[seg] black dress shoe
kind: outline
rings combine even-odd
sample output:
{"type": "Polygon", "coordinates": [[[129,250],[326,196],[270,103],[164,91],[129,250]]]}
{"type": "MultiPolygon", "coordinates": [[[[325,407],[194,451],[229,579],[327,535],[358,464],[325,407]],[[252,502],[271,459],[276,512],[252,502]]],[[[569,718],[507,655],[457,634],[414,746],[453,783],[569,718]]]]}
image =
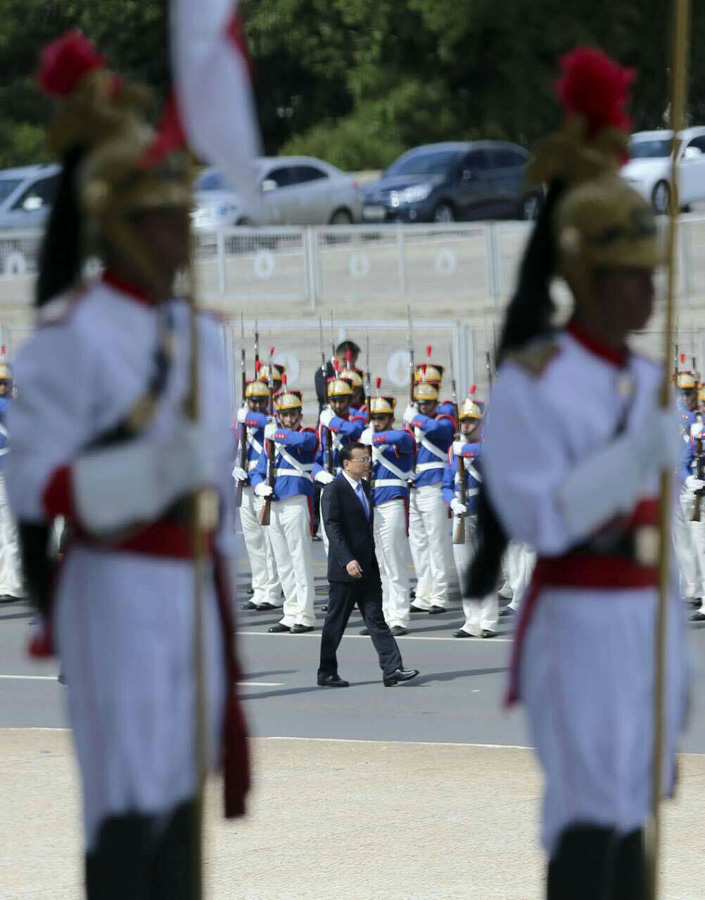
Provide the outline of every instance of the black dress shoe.
{"type": "Polygon", "coordinates": [[[360,630],[359,634],[365,636],[369,636],[370,632],[368,628],[365,627],[360,630]]]}
{"type": "Polygon", "coordinates": [[[453,637],[462,639],[463,638],[471,638],[474,636],[468,632],[461,628],[453,632],[453,637]]]}
{"type": "Polygon", "coordinates": [[[433,605],[428,611],[430,615],[436,615],[444,613],[448,610],[444,607],[436,605],[433,605]]]}
{"type": "Polygon", "coordinates": [[[696,622],[705,621],[705,614],[699,611],[698,611],[690,616],[690,621],[696,622]]]}
{"type": "Polygon", "coordinates": [[[255,595],[254,594],[254,589],[251,584],[246,590],[246,594],[249,596],[255,595]]]}
{"type": "Polygon", "coordinates": [[[256,607],[258,610],[265,611],[269,611],[274,610],[280,608],[271,603],[265,602],[256,607]]]}
{"type": "Polygon", "coordinates": [[[280,623],[268,628],[268,632],[273,634],[282,633],[291,633],[292,629],[291,628],[280,623]]]}
{"type": "Polygon", "coordinates": [[[260,608],[251,601],[246,601],[248,602],[240,603],[239,608],[242,610],[256,610],[260,608]]]}
{"type": "Polygon", "coordinates": [[[316,534],[312,537],[312,541],[315,542],[321,542],[322,540],[321,536],[317,534],[316,534]]]}
{"type": "Polygon", "coordinates": [[[391,628],[392,635],[396,637],[401,636],[408,634],[408,629],[402,626],[395,626],[391,628]]]}
{"type": "Polygon", "coordinates": [[[410,600],[414,600],[416,597],[416,591],[415,589],[411,589],[410,592],[410,600]]]}
{"type": "Polygon", "coordinates": [[[497,632],[489,629],[483,629],[481,633],[481,637],[484,638],[492,638],[497,636],[497,632]]]}
{"type": "Polygon", "coordinates": [[[299,624],[295,624],[291,629],[291,634],[301,634],[308,633],[314,631],[314,626],[307,626],[299,624]]]}
{"type": "Polygon", "coordinates": [[[502,608],[499,612],[499,617],[511,617],[517,615],[517,611],[508,605],[508,606],[502,608]]]}
{"type": "Polygon", "coordinates": [[[401,682],[408,681],[419,675],[419,670],[408,669],[408,670],[401,668],[397,669],[389,675],[385,675],[383,679],[384,686],[394,686],[401,682]]]}
{"type": "Polygon", "coordinates": [[[337,674],[333,675],[317,676],[317,682],[318,686],[331,687],[338,687],[340,688],[349,686],[349,682],[341,678],[337,674]]]}
{"type": "Polygon", "coordinates": [[[328,604],[325,604],[320,607],[322,612],[327,612],[329,608],[328,604]]]}
{"type": "Polygon", "coordinates": [[[418,607],[412,604],[410,606],[410,611],[413,613],[427,613],[429,610],[418,607]]]}
{"type": "Polygon", "coordinates": [[[0,603],[9,603],[20,602],[23,598],[14,595],[8,594],[0,595],[0,603]]]}

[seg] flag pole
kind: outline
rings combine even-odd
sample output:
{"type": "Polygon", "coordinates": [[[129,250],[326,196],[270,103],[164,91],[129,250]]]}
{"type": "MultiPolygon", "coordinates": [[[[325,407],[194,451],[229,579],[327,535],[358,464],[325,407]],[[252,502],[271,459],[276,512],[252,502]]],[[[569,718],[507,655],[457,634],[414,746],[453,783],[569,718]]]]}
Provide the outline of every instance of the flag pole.
{"type": "MultiPolygon", "coordinates": [[[[648,900],[657,900],[659,893],[659,865],[661,846],[661,802],[665,748],[667,615],[670,595],[670,556],[671,502],[673,473],[665,468],[661,475],[660,522],[659,597],[656,617],[655,640],[654,720],[652,770],[652,810],[647,836],[648,900]]],[[[675,317],[679,204],[677,179],[681,141],[680,134],[684,126],[687,80],[687,65],[690,12],[690,0],[673,0],[671,71],[671,126],[673,133],[671,152],[671,183],[667,251],[667,268],[668,276],[664,344],[664,371],[661,389],[661,404],[664,409],[669,405],[671,390],[670,362],[673,349],[675,317]]]]}

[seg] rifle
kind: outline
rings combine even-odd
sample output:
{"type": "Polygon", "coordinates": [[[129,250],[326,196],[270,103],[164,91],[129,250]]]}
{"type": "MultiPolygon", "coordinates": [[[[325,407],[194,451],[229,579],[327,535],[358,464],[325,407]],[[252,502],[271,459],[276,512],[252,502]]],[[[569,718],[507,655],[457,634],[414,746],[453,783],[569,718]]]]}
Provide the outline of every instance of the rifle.
{"type": "MultiPolygon", "coordinates": [[[[453,360],[452,347],[449,343],[449,356],[451,372],[451,399],[454,406],[456,426],[456,439],[461,439],[457,388],[453,360]]],[[[467,504],[467,485],[464,460],[461,454],[457,456],[458,469],[458,498],[460,503],[467,504]]],[[[466,538],[465,518],[461,515],[454,516],[453,545],[465,544],[466,538]]]]}
{"type": "MultiPolygon", "coordinates": [[[[703,454],[703,438],[702,434],[695,438],[696,454],[696,477],[701,480],[704,480],[705,470],[705,460],[703,454]]],[[[697,522],[701,522],[701,509],[702,505],[703,489],[695,491],[694,504],[689,521],[697,522]]]]}
{"type": "Polygon", "coordinates": [[[413,327],[410,306],[407,306],[408,323],[407,340],[407,346],[409,355],[410,381],[410,389],[409,402],[412,406],[414,402],[414,387],[415,365],[415,356],[413,340],[413,327]]]}
{"type": "MultiPolygon", "coordinates": [[[[327,364],[323,342],[323,331],[322,320],[319,316],[319,348],[321,356],[321,370],[323,381],[325,400],[325,405],[329,406],[327,368],[327,364]]],[[[326,429],[325,448],[324,446],[325,469],[329,474],[333,474],[332,457],[332,436],[329,429],[326,429]]]]}
{"type": "MultiPolygon", "coordinates": [[[[275,482],[275,446],[274,441],[268,440],[266,449],[267,455],[267,483],[273,490],[275,482]]],[[[273,400],[274,388],[274,373],[273,358],[275,347],[270,348],[268,380],[269,396],[269,416],[272,422],[274,418],[274,404],[273,400]]],[[[271,494],[265,498],[259,521],[260,526],[269,526],[270,522],[271,512],[272,495],[271,494]]]]}
{"type": "Polygon", "coordinates": [[[368,418],[369,418],[371,395],[371,383],[370,360],[369,332],[366,337],[366,360],[365,383],[365,401],[367,406],[368,418]]]}
{"type": "MultiPolygon", "coordinates": [[[[246,405],[246,354],[244,339],[244,319],[241,311],[241,396],[242,404],[246,405]]],[[[242,422],[241,431],[239,437],[240,443],[239,447],[240,451],[240,466],[243,470],[247,470],[248,443],[247,438],[247,426],[242,422]]],[[[239,509],[242,503],[243,483],[238,481],[236,488],[236,505],[239,509]]]]}

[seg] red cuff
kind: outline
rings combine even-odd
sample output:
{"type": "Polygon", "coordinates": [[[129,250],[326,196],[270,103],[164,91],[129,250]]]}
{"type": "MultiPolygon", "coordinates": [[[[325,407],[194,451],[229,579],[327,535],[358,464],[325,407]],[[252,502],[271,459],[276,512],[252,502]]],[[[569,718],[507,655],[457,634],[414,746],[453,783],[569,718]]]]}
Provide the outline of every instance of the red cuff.
{"type": "Polygon", "coordinates": [[[56,470],[51,477],[45,489],[42,499],[44,508],[48,516],[52,518],[59,516],[64,516],[75,520],[76,518],[73,496],[72,469],[68,466],[63,466],[56,470]]]}

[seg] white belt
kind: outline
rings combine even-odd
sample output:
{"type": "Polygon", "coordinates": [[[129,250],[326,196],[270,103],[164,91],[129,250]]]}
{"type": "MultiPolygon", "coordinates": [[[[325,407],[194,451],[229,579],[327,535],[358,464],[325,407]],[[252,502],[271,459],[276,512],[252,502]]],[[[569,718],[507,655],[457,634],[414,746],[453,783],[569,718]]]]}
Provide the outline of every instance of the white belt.
{"type": "Polygon", "coordinates": [[[298,474],[303,474],[311,472],[313,468],[313,463],[307,464],[301,463],[287,452],[283,447],[284,446],[277,444],[277,450],[282,459],[286,462],[293,468],[297,470],[298,474]]]}
{"type": "Polygon", "coordinates": [[[416,466],[416,472],[419,473],[432,470],[445,469],[445,463],[437,462],[429,462],[427,463],[421,463],[416,466]]]}
{"type": "Polygon", "coordinates": [[[274,471],[274,476],[277,477],[287,476],[296,477],[302,477],[308,480],[312,480],[312,477],[310,473],[303,472],[293,469],[276,468],[274,471]]]}
{"type": "MultiPolygon", "coordinates": [[[[263,451],[263,446],[255,439],[253,434],[251,435],[248,434],[248,440],[249,444],[253,447],[257,454],[261,454],[263,451]]],[[[248,428],[248,433],[250,430],[248,428]]]]}
{"type": "Polygon", "coordinates": [[[386,469],[399,479],[405,482],[413,475],[413,471],[403,471],[388,460],[386,458],[382,457],[379,462],[380,468],[386,469]]]}
{"type": "Polygon", "coordinates": [[[380,479],[371,481],[373,489],[388,487],[398,487],[407,488],[407,480],[395,479],[380,479]]]}
{"type": "Polygon", "coordinates": [[[249,461],[247,465],[247,471],[252,471],[256,468],[258,464],[258,460],[254,459],[250,461],[249,461]]]}
{"type": "Polygon", "coordinates": [[[427,437],[423,436],[419,442],[426,450],[434,456],[443,461],[443,466],[447,458],[447,453],[429,441],[427,437]]]}
{"type": "MultiPolygon", "coordinates": [[[[476,482],[482,482],[482,477],[478,471],[472,466],[468,466],[465,470],[465,475],[471,475],[476,482]]],[[[458,484],[460,480],[459,472],[456,472],[455,477],[455,483],[458,484]]]]}

